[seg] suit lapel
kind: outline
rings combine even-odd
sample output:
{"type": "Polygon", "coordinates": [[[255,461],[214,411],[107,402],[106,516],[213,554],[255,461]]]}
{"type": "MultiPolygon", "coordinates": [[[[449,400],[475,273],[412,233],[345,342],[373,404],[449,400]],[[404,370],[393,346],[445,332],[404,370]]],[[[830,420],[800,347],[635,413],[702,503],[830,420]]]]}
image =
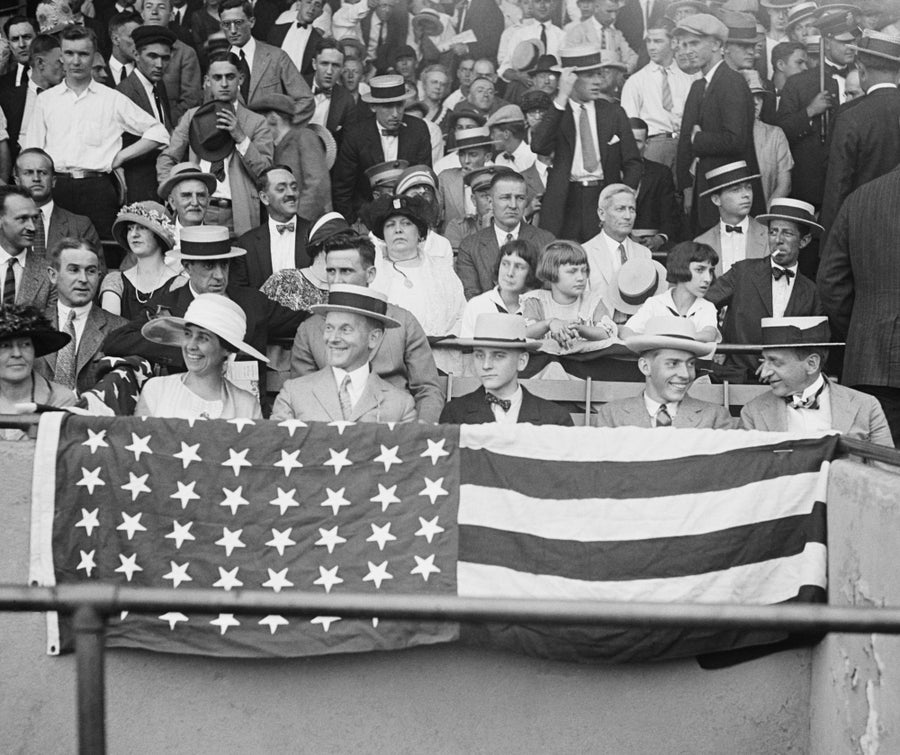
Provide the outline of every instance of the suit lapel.
{"type": "Polygon", "coordinates": [[[608,142],[612,135],[610,129],[610,119],[603,117],[604,104],[599,100],[594,103],[596,118],[600,161],[602,166],[609,166],[609,161],[608,157],[609,149],[608,142]]]}
{"type": "Polygon", "coordinates": [[[343,417],[338,396],[338,390],[333,376],[334,374],[330,367],[326,367],[319,371],[317,378],[312,387],[312,394],[333,421],[342,420],[343,417]]]}
{"type": "Polygon", "coordinates": [[[369,412],[374,412],[378,413],[382,399],[383,393],[382,387],[378,383],[377,376],[370,372],[365,388],[358,401],[354,404],[350,419],[353,421],[358,421],[369,412]]]}
{"type": "Polygon", "coordinates": [[[461,424],[481,424],[495,422],[494,414],[485,398],[486,394],[485,390],[483,386],[462,398],[464,411],[464,416],[461,424]]]}
{"type": "MultiPolygon", "coordinates": [[[[58,310],[56,305],[50,305],[45,309],[44,314],[51,323],[55,330],[59,330],[58,310]]],[[[55,373],[57,357],[57,352],[52,352],[40,358],[46,361],[45,362],[49,370],[48,378],[52,378],[55,373]]]]}
{"type": "MultiPolygon", "coordinates": [[[[771,317],[773,312],[772,306],[771,265],[767,257],[760,265],[756,266],[752,279],[762,302],[766,317],[771,317]]],[[[793,299],[793,290],[791,296],[793,299]]]]}
{"type": "Polygon", "coordinates": [[[33,301],[47,275],[47,263],[45,257],[37,254],[32,250],[27,254],[20,287],[16,298],[18,303],[28,303],[33,301]]]}
{"type": "Polygon", "coordinates": [[[689,397],[685,397],[681,402],[673,422],[673,426],[685,428],[696,427],[699,425],[702,414],[703,406],[689,397]]]}
{"type": "Polygon", "coordinates": [[[257,89],[262,81],[271,62],[271,58],[267,50],[266,51],[257,40],[253,63],[250,85],[248,92],[248,102],[252,102],[257,89]]]}
{"type": "Polygon", "coordinates": [[[832,420],[832,428],[846,434],[850,431],[853,426],[859,410],[858,402],[854,399],[852,394],[829,380],[830,399],[832,420]]]}
{"type": "Polygon", "coordinates": [[[90,309],[78,346],[76,357],[76,376],[87,365],[99,350],[105,335],[105,320],[99,312],[96,303],[90,309]]]}
{"type": "Polygon", "coordinates": [[[623,424],[640,427],[648,428],[652,427],[650,416],[646,408],[643,397],[643,392],[637,396],[622,402],[619,408],[620,412],[626,419],[623,424]]]}
{"type": "Polygon", "coordinates": [[[261,226],[257,238],[257,249],[254,258],[255,264],[258,265],[260,273],[260,280],[265,281],[272,275],[273,271],[271,252],[271,241],[268,223],[268,222],[261,226]]]}

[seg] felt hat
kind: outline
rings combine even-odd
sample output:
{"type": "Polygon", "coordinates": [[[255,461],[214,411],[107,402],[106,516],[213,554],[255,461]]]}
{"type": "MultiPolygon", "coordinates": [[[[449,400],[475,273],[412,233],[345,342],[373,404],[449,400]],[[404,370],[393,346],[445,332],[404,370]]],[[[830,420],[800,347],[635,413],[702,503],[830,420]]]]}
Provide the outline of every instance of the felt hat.
{"type": "Polygon", "coordinates": [[[257,113],[277,112],[290,120],[295,116],[295,102],[289,95],[274,93],[270,93],[255,97],[248,105],[248,108],[257,113]]]}
{"type": "Polygon", "coordinates": [[[535,351],[539,349],[542,341],[526,337],[526,324],[524,318],[518,315],[503,313],[484,313],[477,316],[472,338],[458,339],[458,344],[463,347],[484,348],[517,349],[528,351],[535,351]]]}
{"type": "Polygon", "coordinates": [[[746,13],[730,11],[721,11],[720,16],[721,20],[727,25],[728,29],[727,43],[746,45],[755,45],[757,37],[757,25],[754,17],[746,13]]]}
{"type": "Polygon", "coordinates": [[[816,18],[815,24],[821,36],[833,39],[840,42],[854,42],[861,32],[859,28],[851,6],[823,6],[816,18]]]}
{"type": "Polygon", "coordinates": [[[167,27],[160,25],[142,25],[137,27],[132,31],[131,38],[136,49],[140,49],[151,44],[164,44],[169,46],[173,46],[177,38],[175,34],[167,27]]]}
{"type": "Polygon", "coordinates": [[[229,259],[246,255],[246,250],[231,246],[228,228],[224,226],[208,225],[183,227],[180,232],[180,255],[182,261],[204,261],[229,259]]]}
{"type": "Polygon", "coordinates": [[[379,239],[384,240],[384,226],[390,218],[399,216],[407,218],[415,224],[422,239],[426,238],[428,231],[428,209],[426,201],[420,197],[412,196],[404,197],[380,197],[373,202],[370,207],[370,215],[373,219],[372,233],[379,239]]]}
{"type": "Polygon", "coordinates": [[[157,237],[163,252],[171,250],[174,245],[174,227],[169,219],[165,209],[161,204],[153,201],[145,201],[129,204],[120,209],[112,226],[112,236],[122,249],[129,250],[127,235],[129,225],[135,223],[145,227],[157,237]]]}
{"type": "Polygon", "coordinates": [[[311,227],[307,244],[309,248],[320,246],[329,239],[341,233],[352,232],[352,228],[342,214],[335,212],[330,212],[325,214],[317,220],[315,224],[311,227]]]}
{"type": "Polygon", "coordinates": [[[400,327],[400,322],[386,315],[388,303],[386,295],[366,287],[348,284],[333,284],[330,288],[327,303],[314,305],[309,308],[315,314],[325,315],[329,312],[334,311],[361,315],[380,322],[385,328],[395,328],[400,327]]]}
{"type": "Polygon", "coordinates": [[[640,354],[657,349],[671,349],[688,352],[697,356],[709,357],[715,352],[715,343],[697,341],[696,329],[691,319],[669,315],[649,318],[643,334],[629,337],[624,340],[626,346],[634,352],[640,354]]]}
{"type": "Polygon", "coordinates": [[[335,138],[325,126],[315,123],[309,123],[305,126],[318,137],[322,144],[325,154],[325,163],[328,170],[332,168],[336,160],[337,154],[337,146],[335,138]]]}
{"type": "Polygon", "coordinates": [[[832,342],[828,320],[826,316],[808,316],[804,317],[769,317],[761,319],[761,342],[764,348],[823,347],[835,347],[845,345],[839,342],[832,342]]]}
{"type": "Polygon", "coordinates": [[[202,171],[199,166],[191,162],[183,162],[175,165],[171,168],[169,176],[159,187],[158,192],[159,196],[164,200],[168,199],[171,192],[178,183],[187,180],[200,180],[205,184],[210,194],[215,191],[217,183],[215,176],[213,174],[202,171]]]}
{"type": "Polygon", "coordinates": [[[749,181],[761,177],[758,173],[752,174],[745,161],[735,161],[706,172],[705,177],[708,186],[699,196],[703,197],[720,191],[727,187],[749,181]]]}
{"type": "Polygon", "coordinates": [[[425,36],[436,36],[441,34],[445,29],[439,14],[436,10],[429,8],[424,8],[412,18],[413,27],[425,36]]]}
{"type": "Polygon", "coordinates": [[[17,338],[29,337],[33,345],[35,357],[40,357],[59,350],[71,341],[70,335],[60,332],[53,327],[50,321],[37,307],[23,304],[2,304],[0,308],[0,342],[17,338]]]}
{"type": "Polygon", "coordinates": [[[523,111],[518,105],[512,104],[503,106],[490,116],[485,124],[488,129],[492,127],[508,124],[518,123],[525,124],[525,117],[523,111]]]}
{"type": "Polygon", "coordinates": [[[558,74],[559,61],[556,55],[548,54],[544,54],[539,56],[534,66],[526,71],[529,75],[535,75],[541,73],[549,73],[558,74]]]}
{"type": "Polygon", "coordinates": [[[485,126],[475,128],[467,129],[455,133],[455,146],[447,151],[451,152],[475,148],[485,148],[492,149],[494,145],[491,139],[489,129],[485,126]]]}
{"type": "Polygon", "coordinates": [[[690,11],[691,15],[702,13],[706,13],[709,9],[707,5],[700,0],[676,0],[665,7],[665,16],[674,21],[676,15],[680,12],[685,12],[690,11]]]}
{"type": "Polygon", "coordinates": [[[388,187],[393,189],[396,185],[404,171],[409,167],[409,163],[405,160],[396,160],[379,163],[365,170],[364,172],[369,182],[371,188],[380,187],[388,187]]]}
{"type": "Polygon", "coordinates": [[[802,21],[810,18],[816,15],[819,10],[818,3],[809,1],[805,2],[795,3],[789,10],[787,25],[787,30],[790,30],[793,26],[802,21]]]}
{"type": "Polygon", "coordinates": [[[438,180],[433,170],[428,165],[414,165],[406,169],[400,176],[395,189],[395,194],[402,195],[408,190],[417,186],[426,185],[432,188],[436,193],[438,190],[438,180]]]}
{"type": "Polygon", "coordinates": [[[234,140],[229,132],[219,129],[217,125],[217,115],[219,111],[225,109],[234,111],[231,104],[219,101],[210,101],[197,108],[189,123],[189,141],[191,150],[202,160],[213,162],[224,159],[230,155],[236,146],[234,140]]]}
{"type": "Polygon", "coordinates": [[[486,117],[480,113],[471,105],[464,101],[448,113],[446,119],[449,132],[452,133],[456,126],[457,121],[461,118],[468,118],[473,120],[483,126],[486,122],[486,117]]]}
{"type": "Polygon", "coordinates": [[[511,53],[510,62],[512,68],[518,71],[527,71],[536,65],[541,57],[546,51],[542,42],[538,39],[529,39],[518,43],[511,53]]]}
{"type": "Polygon", "coordinates": [[[370,92],[359,95],[364,102],[375,105],[392,103],[405,101],[408,97],[404,77],[394,74],[388,74],[374,77],[369,81],[370,92]]]}
{"type": "Polygon", "coordinates": [[[417,55],[415,49],[411,46],[407,44],[398,48],[391,57],[392,64],[403,58],[411,58],[416,59],[417,55]]]}
{"type": "Polygon", "coordinates": [[[599,45],[580,45],[559,49],[559,64],[551,68],[553,72],[560,72],[564,69],[571,69],[576,73],[581,73],[599,69],[602,65],[602,51],[599,45]]]}
{"type": "Polygon", "coordinates": [[[703,37],[704,36],[710,36],[719,40],[724,44],[727,42],[729,33],[728,27],[719,19],[709,13],[697,13],[687,17],[678,23],[674,31],[675,36],[687,34],[703,37]]]}
{"type": "Polygon", "coordinates": [[[635,314],[648,298],[665,292],[667,288],[666,275],[666,270],[659,261],[644,259],[629,259],[623,264],[615,275],[609,290],[609,300],[615,309],[625,314],[635,314]]]}
{"type": "Polygon", "coordinates": [[[144,337],[153,342],[173,346],[181,346],[185,340],[184,329],[186,325],[198,326],[215,334],[231,346],[253,358],[265,362],[269,361],[267,357],[245,342],[247,323],[246,315],[239,305],[225,296],[219,294],[207,293],[196,296],[188,306],[183,317],[164,316],[149,321],[142,327],[141,332],[144,337]]]}
{"type": "Polygon", "coordinates": [[[896,63],[900,63],[900,38],[866,29],[857,44],[848,44],[849,48],[855,50],[862,56],[874,56],[878,58],[889,60],[896,63]]]}
{"type": "Polygon", "coordinates": [[[541,90],[529,90],[524,93],[520,99],[521,108],[524,114],[535,110],[548,111],[552,106],[552,99],[549,94],[541,90]]]}
{"type": "Polygon", "coordinates": [[[817,222],[813,204],[804,201],[788,198],[780,198],[771,200],[767,213],[758,215],[756,219],[760,222],[767,223],[772,220],[779,219],[792,221],[807,225],[810,229],[823,232],[825,228],[817,222]]]}

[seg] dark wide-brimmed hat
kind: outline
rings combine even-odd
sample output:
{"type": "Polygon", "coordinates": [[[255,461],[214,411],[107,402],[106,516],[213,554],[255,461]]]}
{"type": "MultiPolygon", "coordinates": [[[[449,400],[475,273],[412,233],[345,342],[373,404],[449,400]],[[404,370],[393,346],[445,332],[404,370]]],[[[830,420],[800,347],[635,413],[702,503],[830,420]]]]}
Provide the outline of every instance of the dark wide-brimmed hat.
{"type": "Polygon", "coordinates": [[[698,195],[703,197],[720,191],[728,187],[753,180],[760,177],[760,173],[752,173],[745,161],[737,161],[718,167],[705,173],[705,178],[707,182],[707,188],[698,195]]]}
{"type": "Polygon", "coordinates": [[[163,252],[171,250],[174,245],[174,227],[169,219],[165,209],[161,204],[153,201],[144,201],[130,204],[121,208],[112,226],[112,235],[116,242],[125,250],[129,250],[127,238],[129,224],[135,223],[148,229],[158,240],[163,252]]]}
{"type": "Polygon", "coordinates": [[[763,348],[830,347],[844,346],[844,343],[831,341],[831,335],[827,316],[806,316],[804,317],[769,317],[761,319],[761,340],[763,348]]]}
{"type": "Polygon", "coordinates": [[[526,338],[526,324],[523,317],[505,313],[484,313],[477,316],[472,338],[458,339],[458,345],[464,347],[502,349],[518,349],[528,351],[537,351],[543,343],[539,340],[526,338]]]}
{"type": "Polygon", "coordinates": [[[769,212],[756,216],[758,221],[764,223],[777,219],[792,221],[807,226],[813,231],[824,232],[824,227],[816,221],[815,209],[813,205],[805,201],[789,198],[781,198],[770,201],[769,212]]]}
{"type": "Polygon", "coordinates": [[[670,349],[688,352],[697,356],[709,357],[715,352],[715,343],[698,341],[696,329],[692,321],[685,317],[677,317],[673,315],[666,315],[649,318],[643,334],[632,336],[625,339],[625,345],[635,353],[641,354],[658,349],[670,349]]]}
{"type": "Polygon", "coordinates": [[[217,184],[217,180],[213,174],[202,171],[200,167],[194,163],[190,162],[183,162],[177,164],[172,167],[168,178],[160,184],[158,191],[159,196],[164,200],[168,199],[171,192],[178,183],[187,180],[198,180],[203,182],[211,195],[215,191],[217,184]]]}
{"type": "Polygon", "coordinates": [[[388,303],[386,295],[366,287],[349,284],[332,284],[330,288],[327,303],[310,306],[310,310],[314,313],[325,316],[329,312],[340,312],[360,315],[377,321],[387,328],[396,328],[401,326],[400,322],[386,314],[388,303]]]}
{"type": "Polygon", "coordinates": [[[232,104],[219,101],[211,101],[200,106],[196,111],[191,119],[189,126],[189,142],[191,150],[202,160],[213,162],[224,159],[229,156],[236,146],[234,140],[229,132],[219,129],[217,125],[217,115],[220,110],[229,110],[234,112],[232,104]]]}
{"type": "Polygon", "coordinates": [[[526,71],[528,75],[535,75],[541,73],[549,73],[558,74],[559,59],[554,55],[550,54],[544,54],[539,56],[534,66],[526,71]]]}
{"type": "Polygon", "coordinates": [[[57,351],[65,346],[71,340],[70,336],[55,329],[49,319],[45,317],[37,307],[21,304],[2,304],[0,308],[0,342],[17,338],[30,338],[33,345],[35,357],[40,357],[57,351]]]}
{"type": "Polygon", "coordinates": [[[228,259],[246,255],[246,250],[231,246],[229,230],[226,226],[203,225],[199,226],[182,227],[180,234],[180,258],[184,261],[206,261],[228,259]]]}
{"type": "Polygon", "coordinates": [[[307,243],[308,249],[314,249],[319,247],[331,238],[342,233],[352,232],[353,229],[344,216],[336,212],[328,212],[318,219],[310,230],[309,238],[307,243]]]}
{"type": "Polygon", "coordinates": [[[428,228],[429,207],[427,202],[418,196],[403,196],[401,197],[381,197],[373,202],[370,209],[370,215],[373,219],[372,233],[378,238],[384,241],[384,226],[391,217],[406,217],[415,224],[422,239],[427,236],[428,228]]]}

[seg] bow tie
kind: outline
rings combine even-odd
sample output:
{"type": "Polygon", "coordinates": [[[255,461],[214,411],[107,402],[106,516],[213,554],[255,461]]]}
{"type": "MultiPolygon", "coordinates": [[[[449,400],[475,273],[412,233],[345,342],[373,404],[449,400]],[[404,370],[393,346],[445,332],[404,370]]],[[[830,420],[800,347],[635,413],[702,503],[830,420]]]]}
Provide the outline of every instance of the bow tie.
{"type": "Polygon", "coordinates": [[[509,152],[503,152],[502,155],[503,159],[504,159],[511,162],[514,161],[514,156],[509,152]]]}
{"type": "Polygon", "coordinates": [[[327,97],[331,97],[333,89],[317,88],[313,91],[315,95],[321,94],[327,97]]]}
{"type": "Polygon", "coordinates": [[[511,406],[511,401],[507,399],[502,399],[490,393],[486,393],[485,396],[488,404],[495,404],[501,408],[504,412],[508,412],[511,406]]]}
{"type": "Polygon", "coordinates": [[[772,269],[772,275],[774,280],[779,280],[783,277],[785,277],[789,280],[795,276],[795,273],[791,270],[773,266],[772,269]]]}
{"type": "Polygon", "coordinates": [[[279,234],[283,234],[287,231],[293,233],[295,229],[294,222],[283,224],[276,224],[276,230],[279,234]]]}
{"type": "Polygon", "coordinates": [[[725,224],[725,233],[733,233],[742,234],[743,230],[741,226],[734,226],[725,224]]]}
{"type": "Polygon", "coordinates": [[[801,409],[818,410],[820,407],[818,398],[823,393],[825,386],[824,381],[822,385],[813,395],[803,400],[800,395],[793,395],[784,397],[784,401],[792,408],[797,409],[801,409]]]}
{"type": "Polygon", "coordinates": [[[836,75],[845,78],[852,69],[848,66],[842,67],[840,68],[831,64],[827,64],[829,70],[832,75],[836,75]]]}
{"type": "Polygon", "coordinates": [[[309,24],[300,22],[298,21],[296,24],[296,28],[305,29],[309,28],[309,24]]]}
{"type": "Polygon", "coordinates": [[[382,129],[380,134],[384,137],[397,137],[399,134],[399,129],[394,130],[382,129]]]}

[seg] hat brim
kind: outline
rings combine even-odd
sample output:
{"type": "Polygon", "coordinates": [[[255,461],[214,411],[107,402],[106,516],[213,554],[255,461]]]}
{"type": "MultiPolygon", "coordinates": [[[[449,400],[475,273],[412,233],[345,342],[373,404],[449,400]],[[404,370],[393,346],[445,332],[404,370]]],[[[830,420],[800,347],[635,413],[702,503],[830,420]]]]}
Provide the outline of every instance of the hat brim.
{"type": "Polygon", "coordinates": [[[784,214],[775,213],[773,214],[762,214],[755,217],[758,222],[765,223],[771,220],[777,219],[795,222],[801,225],[809,226],[812,230],[816,230],[820,233],[824,232],[824,227],[818,223],[811,221],[784,214]]]}
{"type": "Polygon", "coordinates": [[[844,342],[806,342],[802,343],[768,344],[761,344],[761,350],[774,349],[807,348],[820,347],[822,348],[841,347],[846,345],[844,342]]]}
{"type": "Polygon", "coordinates": [[[760,178],[760,174],[751,174],[751,175],[740,177],[715,186],[715,187],[706,189],[697,196],[702,197],[721,191],[726,188],[760,178]]]}
{"type": "MultiPolygon", "coordinates": [[[[635,314],[640,308],[644,302],[637,304],[629,304],[622,299],[618,289],[617,274],[609,288],[609,300],[615,309],[625,314],[635,314]]],[[[649,293],[647,298],[664,293],[668,286],[666,279],[666,270],[664,266],[656,260],[652,260],[657,273],[657,285],[656,290],[649,293]]]]}
{"type": "Polygon", "coordinates": [[[650,335],[638,335],[624,339],[625,347],[638,354],[658,349],[670,349],[688,352],[696,356],[710,357],[715,353],[716,343],[702,342],[689,339],[670,336],[650,335]]]}
{"type": "Polygon", "coordinates": [[[318,124],[309,123],[306,127],[313,131],[322,143],[325,153],[326,168],[330,170],[333,166],[336,160],[337,154],[337,145],[333,135],[325,127],[318,124]]]}
{"type": "Polygon", "coordinates": [[[896,63],[900,63],[900,56],[894,56],[867,48],[864,48],[847,42],[846,47],[861,54],[868,55],[891,61],[896,63]]]}
{"type": "Polygon", "coordinates": [[[129,213],[125,213],[116,217],[112,227],[112,234],[115,241],[125,250],[129,250],[127,239],[127,224],[136,223],[147,229],[159,240],[163,252],[171,250],[174,246],[174,238],[167,238],[160,233],[145,217],[129,213]]]}
{"type": "Polygon", "coordinates": [[[205,184],[210,194],[215,191],[217,184],[216,178],[211,173],[207,173],[201,171],[185,172],[172,175],[159,185],[158,194],[163,200],[167,200],[171,192],[178,183],[187,180],[199,180],[205,184]]]}
{"type": "Polygon", "coordinates": [[[474,338],[467,339],[456,339],[455,344],[463,348],[488,348],[521,350],[531,352],[538,351],[542,345],[542,341],[537,339],[527,339],[524,341],[498,340],[474,338]]]}
{"type": "Polygon", "coordinates": [[[59,331],[51,330],[31,330],[28,329],[5,335],[0,340],[1,341],[10,340],[14,338],[30,338],[34,349],[34,354],[35,358],[43,356],[58,351],[71,341],[71,337],[67,334],[59,331]]]}
{"type": "MultiPolygon", "coordinates": [[[[447,154],[464,150],[473,149],[491,149],[495,146],[493,140],[485,140],[487,141],[468,144],[461,146],[455,146],[451,149],[447,150],[447,154]]],[[[492,126],[500,125],[502,124],[492,124],[492,126]]]]}
{"type": "Polygon", "coordinates": [[[386,329],[396,328],[400,327],[401,323],[395,319],[388,316],[379,314],[372,311],[345,305],[339,305],[319,304],[310,306],[310,311],[323,317],[329,312],[339,312],[351,314],[355,314],[379,321],[386,329]]]}
{"type": "Polygon", "coordinates": [[[382,98],[372,96],[371,92],[360,94],[360,98],[363,102],[376,105],[381,104],[389,104],[399,102],[403,102],[415,95],[413,95],[406,93],[392,97],[382,98]]]}
{"type": "Polygon", "coordinates": [[[203,255],[192,255],[182,253],[180,247],[174,247],[179,253],[181,261],[202,261],[228,259],[245,256],[247,254],[246,250],[232,246],[227,253],[203,255]]]}
{"type": "Polygon", "coordinates": [[[184,329],[186,325],[192,324],[210,331],[230,345],[238,349],[243,353],[258,360],[268,363],[270,359],[245,342],[233,339],[211,327],[197,323],[192,323],[184,318],[170,316],[157,318],[146,323],[141,330],[143,337],[150,341],[164,345],[181,347],[184,342],[184,329]]]}

